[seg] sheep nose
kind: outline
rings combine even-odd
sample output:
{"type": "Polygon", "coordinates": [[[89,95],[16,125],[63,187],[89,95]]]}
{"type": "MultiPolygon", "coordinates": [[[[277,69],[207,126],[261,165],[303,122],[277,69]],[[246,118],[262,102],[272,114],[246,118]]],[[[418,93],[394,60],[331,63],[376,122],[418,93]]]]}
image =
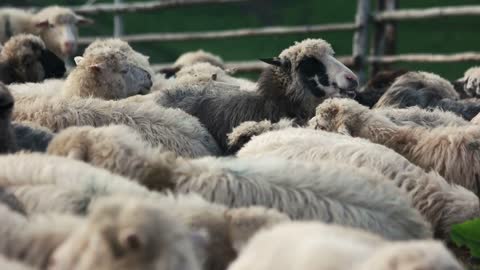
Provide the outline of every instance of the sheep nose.
{"type": "Polygon", "coordinates": [[[75,46],[75,43],[70,41],[66,41],[65,43],[64,41],[64,47],[67,52],[72,52],[75,46]]]}
{"type": "Polygon", "coordinates": [[[346,81],[347,80],[349,84],[348,88],[349,90],[353,90],[357,89],[358,85],[358,80],[356,76],[352,74],[348,74],[346,75],[345,76],[346,81]]]}

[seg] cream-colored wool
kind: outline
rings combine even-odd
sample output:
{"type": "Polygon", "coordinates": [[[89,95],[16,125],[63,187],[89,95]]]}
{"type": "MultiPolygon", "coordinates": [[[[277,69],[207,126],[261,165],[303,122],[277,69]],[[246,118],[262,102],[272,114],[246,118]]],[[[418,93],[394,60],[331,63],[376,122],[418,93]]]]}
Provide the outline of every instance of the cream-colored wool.
{"type": "Polygon", "coordinates": [[[154,146],[163,146],[167,149],[181,156],[190,157],[197,157],[209,155],[219,155],[220,151],[215,141],[205,128],[201,125],[197,119],[178,109],[171,109],[159,107],[151,101],[140,104],[126,101],[107,101],[89,98],[89,99],[57,97],[38,97],[26,95],[17,95],[13,117],[14,121],[28,121],[33,122],[57,132],[72,126],[92,126],[97,127],[115,124],[124,124],[136,130],[142,138],[154,146]]]}
{"type": "Polygon", "coordinates": [[[385,116],[397,125],[402,126],[431,128],[453,126],[466,126],[471,123],[461,117],[452,112],[440,110],[440,109],[427,110],[416,107],[402,108],[394,108],[388,107],[375,109],[375,112],[385,116]]]}
{"type": "Polygon", "coordinates": [[[427,269],[450,270],[462,270],[463,268],[441,242],[433,241],[423,241],[391,242],[370,233],[340,226],[317,223],[297,222],[279,225],[257,234],[248,244],[237,260],[231,264],[228,270],[267,270],[272,269],[283,270],[292,269],[315,270],[321,269],[336,270],[388,270],[427,269]]]}
{"type": "Polygon", "coordinates": [[[199,63],[208,63],[212,65],[223,69],[224,67],[224,63],[222,59],[218,56],[203,50],[196,50],[198,51],[187,52],[178,57],[173,66],[175,68],[179,68],[179,69],[199,63]]]}
{"type": "Polygon", "coordinates": [[[397,187],[407,195],[412,206],[419,210],[426,219],[431,223],[436,235],[443,237],[448,236],[452,225],[458,224],[474,218],[480,217],[480,203],[478,197],[473,193],[460,186],[447,183],[445,179],[435,172],[427,173],[422,169],[414,165],[398,153],[384,146],[372,143],[367,140],[318,130],[295,128],[286,128],[279,131],[272,131],[255,137],[238,152],[237,156],[243,158],[279,157],[291,160],[310,162],[321,162],[327,160],[348,164],[360,168],[364,168],[382,175],[388,180],[392,181],[397,187]]]}
{"type": "Polygon", "coordinates": [[[406,157],[409,161],[428,171],[435,170],[449,182],[463,186],[478,195],[480,194],[480,187],[477,178],[480,173],[480,167],[474,164],[480,164],[480,127],[474,125],[457,127],[440,127],[432,129],[404,127],[398,126],[385,117],[351,100],[343,99],[331,99],[318,106],[316,117],[310,121],[316,128],[368,139],[373,142],[385,145],[406,157]]]}
{"type": "Polygon", "coordinates": [[[276,209],[287,214],[293,219],[315,219],[367,229],[395,239],[428,237],[430,234],[428,226],[418,212],[408,206],[408,202],[394,186],[375,174],[354,167],[328,162],[319,162],[315,164],[307,164],[272,158],[254,159],[220,159],[211,157],[193,160],[177,158],[170,153],[162,153],[158,150],[138,146],[143,141],[133,136],[118,135],[128,132],[114,132],[114,128],[120,131],[121,127],[113,127],[108,130],[96,130],[92,129],[87,132],[78,129],[64,135],[57,143],[53,142],[49,152],[79,159],[114,172],[135,177],[144,185],[151,189],[161,191],[168,189],[183,193],[196,192],[209,201],[226,205],[230,207],[243,207],[255,205],[276,209]],[[129,171],[140,171],[133,174],[129,171]]]}

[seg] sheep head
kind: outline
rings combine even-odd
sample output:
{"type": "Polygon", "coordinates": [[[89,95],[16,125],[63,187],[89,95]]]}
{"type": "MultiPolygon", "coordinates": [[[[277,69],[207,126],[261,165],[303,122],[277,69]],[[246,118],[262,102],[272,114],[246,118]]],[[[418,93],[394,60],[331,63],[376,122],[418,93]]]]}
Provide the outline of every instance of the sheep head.
{"type": "Polygon", "coordinates": [[[35,36],[28,34],[22,34],[14,37],[7,41],[3,49],[0,54],[0,61],[8,65],[11,71],[12,76],[11,81],[5,83],[18,82],[37,82],[47,78],[58,78],[63,76],[65,72],[65,66],[63,61],[57,57],[51,52],[45,48],[45,45],[41,39],[35,36]]]}
{"type": "Polygon", "coordinates": [[[472,97],[479,98],[480,96],[480,67],[472,67],[465,72],[463,77],[455,82],[458,84],[463,91],[468,97],[472,97]]]}
{"type": "Polygon", "coordinates": [[[309,125],[313,128],[327,131],[336,132],[347,135],[351,135],[362,126],[364,116],[369,112],[369,109],[357,103],[356,101],[348,99],[338,99],[328,99],[318,106],[316,110],[316,116],[310,120],[309,125]]]}
{"type": "Polygon", "coordinates": [[[104,50],[104,51],[89,55],[88,57],[76,57],[75,60],[77,66],[71,73],[66,81],[65,88],[66,94],[80,96],[92,96],[107,99],[120,99],[139,94],[145,94],[149,92],[152,85],[152,81],[149,73],[136,65],[130,63],[125,55],[115,50],[104,50]]]}
{"type": "Polygon", "coordinates": [[[76,229],[56,250],[51,257],[49,270],[85,270],[89,269],[108,270],[136,270],[196,270],[200,269],[189,233],[185,227],[163,209],[152,202],[141,201],[130,198],[115,197],[98,201],[93,207],[87,221],[76,229]]]}
{"type": "MultiPolygon", "coordinates": [[[[292,46],[286,49],[277,57],[269,59],[260,59],[274,67],[273,72],[279,81],[280,86],[285,89],[285,95],[289,96],[293,101],[299,101],[307,99],[311,97],[322,100],[328,97],[343,95],[354,95],[358,86],[358,81],[356,75],[349,69],[334,57],[334,52],[330,44],[321,39],[307,39],[292,46]]],[[[261,79],[259,83],[264,85],[270,82],[261,79]]]]}
{"type": "Polygon", "coordinates": [[[75,14],[71,9],[55,6],[51,6],[41,10],[33,16],[33,22],[34,26],[36,29],[36,33],[42,37],[47,47],[51,50],[58,56],[64,59],[72,55],[76,52],[78,44],[77,40],[78,38],[78,25],[92,24],[93,21],[82,16],[75,14]]]}

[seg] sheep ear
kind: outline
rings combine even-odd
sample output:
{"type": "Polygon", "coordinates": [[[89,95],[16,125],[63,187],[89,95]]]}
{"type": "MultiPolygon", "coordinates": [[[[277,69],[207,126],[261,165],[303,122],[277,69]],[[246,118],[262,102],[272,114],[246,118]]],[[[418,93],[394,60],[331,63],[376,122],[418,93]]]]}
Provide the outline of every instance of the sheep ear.
{"type": "Polygon", "coordinates": [[[342,124],[337,130],[337,132],[344,135],[351,136],[351,134],[349,130],[345,124],[342,124]]]}
{"type": "Polygon", "coordinates": [[[48,20],[45,20],[35,23],[35,26],[38,28],[44,28],[49,27],[50,24],[49,24],[48,20]]]}
{"type": "Polygon", "coordinates": [[[75,58],[74,56],[74,61],[77,66],[81,64],[81,62],[85,59],[81,56],[76,56],[75,58]]]}
{"type": "Polygon", "coordinates": [[[90,70],[94,71],[95,72],[101,72],[103,68],[104,67],[100,64],[93,64],[89,66],[90,70]]]}
{"type": "Polygon", "coordinates": [[[85,152],[80,149],[76,148],[75,148],[70,151],[69,152],[67,158],[71,159],[84,161],[86,159],[85,152]]]}
{"type": "Polygon", "coordinates": [[[280,58],[276,57],[272,57],[274,58],[264,58],[258,59],[261,61],[270,65],[281,67],[282,66],[282,62],[280,58]]]}
{"type": "Polygon", "coordinates": [[[176,74],[180,69],[179,67],[167,67],[159,70],[159,73],[165,74],[165,77],[168,78],[175,76],[176,74]]]}
{"type": "Polygon", "coordinates": [[[76,21],[77,25],[90,25],[95,23],[96,22],[92,19],[81,16],[80,15],[76,15],[76,21]]]}

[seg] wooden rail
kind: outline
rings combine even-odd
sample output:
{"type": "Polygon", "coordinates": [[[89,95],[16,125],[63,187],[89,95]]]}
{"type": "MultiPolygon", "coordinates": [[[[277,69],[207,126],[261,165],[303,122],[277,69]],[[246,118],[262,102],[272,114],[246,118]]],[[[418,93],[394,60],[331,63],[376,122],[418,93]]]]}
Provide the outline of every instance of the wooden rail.
{"type": "Polygon", "coordinates": [[[369,63],[381,63],[385,64],[401,62],[421,62],[438,63],[457,62],[476,61],[480,61],[480,52],[462,52],[464,53],[448,54],[404,54],[388,56],[370,56],[368,59],[369,63]]]}
{"type": "MultiPolygon", "coordinates": [[[[291,34],[304,34],[333,31],[337,31],[356,30],[358,27],[353,23],[337,23],[335,24],[314,25],[296,26],[274,26],[258,28],[249,28],[232,30],[218,31],[191,32],[177,33],[156,33],[146,34],[126,35],[122,36],[122,39],[128,42],[156,42],[177,41],[200,40],[204,40],[228,38],[234,38],[252,36],[282,35],[291,34]]],[[[79,44],[88,44],[99,38],[108,38],[108,36],[99,37],[85,37],[79,38],[79,44]]]]}
{"type": "Polygon", "coordinates": [[[385,21],[396,21],[413,20],[426,19],[447,17],[456,16],[476,16],[480,15],[480,5],[474,5],[470,6],[461,6],[443,7],[439,7],[423,9],[407,9],[391,11],[380,12],[374,15],[373,19],[378,22],[385,21]]]}

